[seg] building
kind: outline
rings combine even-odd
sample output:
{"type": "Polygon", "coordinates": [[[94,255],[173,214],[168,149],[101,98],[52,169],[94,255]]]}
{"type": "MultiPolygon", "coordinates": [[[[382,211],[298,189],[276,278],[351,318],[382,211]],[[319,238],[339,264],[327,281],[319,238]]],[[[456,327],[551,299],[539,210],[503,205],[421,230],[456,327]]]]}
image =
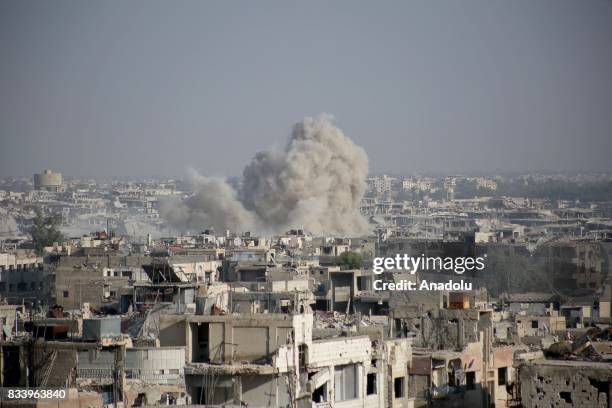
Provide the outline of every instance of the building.
{"type": "Polygon", "coordinates": [[[367,179],[368,186],[371,191],[377,194],[382,195],[389,193],[391,191],[393,182],[395,179],[386,175],[380,175],[382,176],[371,177],[367,179]]]}
{"type": "Polygon", "coordinates": [[[48,271],[43,267],[43,258],[37,256],[32,252],[25,250],[17,250],[13,251],[0,253],[0,297],[12,304],[21,304],[24,302],[38,302],[43,303],[47,297],[42,295],[47,293],[49,289],[47,282],[48,271]]]}
{"type": "Polygon", "coordinates": [[[53,192],[59,192],[62,187],[62,177],[61,173],[56,173],[49,169],[45,169],[42,173],[38,173],[34,174],[34,186],[36,190],[41,190],[53,192]]]}

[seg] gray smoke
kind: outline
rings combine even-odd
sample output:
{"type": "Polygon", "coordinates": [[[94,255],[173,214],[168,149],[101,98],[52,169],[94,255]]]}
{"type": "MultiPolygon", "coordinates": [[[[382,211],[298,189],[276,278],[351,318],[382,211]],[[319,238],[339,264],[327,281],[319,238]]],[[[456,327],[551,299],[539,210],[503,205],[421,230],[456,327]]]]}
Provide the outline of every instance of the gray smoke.
{"type": "Polygon", "coordinates": [[[162,215],[174,227],[182,229],[200,229],[213,226],[217,229],[247,230],[251,229],[263,232],[282,232],[290,228],[304,228],[316,234],[328,234],[351,235],[365,233],[368,225],[359,212],[360,201],[365,191],[368,168],[368,160],[365,151],[355,144],[333,125],[331,116],[324,114],[316,118],[307,118],[294,126],[290,139],[282,151],[267,151],[258,153],[244,169],[242,184],[236,191],[223,179],[205,177],[197,175],[192,176],[195,193],[182,203],[167,203],[162,206],[162,215]]]}
{"type": "Polygon", "coordinates": [[[200,230],[211,227],[218,231],[222,231],[226,229],[236,230],[245,229],[252,229],[255,225],[252,213],[246,210],[238,200],[234,189],[222,178],[200,176],[193,169],[190,173],[190,180],[194,188],[194,193],[182,202],[170,201],[163,201],[160,209],[162,216],[172,226],[180,230],[200,230]]]}

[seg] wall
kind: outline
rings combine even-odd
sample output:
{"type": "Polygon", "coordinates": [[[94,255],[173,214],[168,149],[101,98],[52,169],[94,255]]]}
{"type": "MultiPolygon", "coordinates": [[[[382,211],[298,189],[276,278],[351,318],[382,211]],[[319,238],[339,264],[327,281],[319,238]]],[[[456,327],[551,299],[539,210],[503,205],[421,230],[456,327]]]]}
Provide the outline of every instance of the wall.
{"type": "Polygon", "coordinates": [[[561,316],[532,316],[518,315],[516,318],[517,333],[519,337],[534,336],[543,336],[547,334],[553,334],[557,331],[566,330],[565,317],[561,316]],[[532,328],[532,321],[537,321],[537,328],[532,328]]]}
{"type": "Polygon", "coordinates": [[[519,368],[519,373],[521,385],[521,400],[524,408],[531,408],[547,406],[564,407],[610,407],[611,383],[612,363],[579,362],[573,361],[549,361],[539,360],[532,363],[522,364],[519,368]]]}

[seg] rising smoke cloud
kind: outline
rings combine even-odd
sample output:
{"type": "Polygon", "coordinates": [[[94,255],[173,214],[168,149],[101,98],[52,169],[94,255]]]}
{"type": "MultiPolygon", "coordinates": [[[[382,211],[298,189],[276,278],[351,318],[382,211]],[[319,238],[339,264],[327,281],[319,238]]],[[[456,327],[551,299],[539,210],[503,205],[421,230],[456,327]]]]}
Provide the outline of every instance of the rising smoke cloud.
{"type": "Polygon", "coordinates": [[[292,228],[304,228],[316,234],[328,234],[351,235],[365,233],[368,225],[359,212],[359,205],[366,188],[365,180],[368,172],[368,160],[365,151],[344,135],[342,131],[333,125],[333,117],[324,113],[316,118],[306,118],[294,126],[288,142],[282,151],[260,151],[244,169],[242,183],[236,190],[223,179],[206,177],[196,174],[190,175],[195,193],[181,203],[167,202],[161,206],[162,216],[175,228],[192,230],[213,227],[218,230],[229,229],[277,233],[292,228]]]}

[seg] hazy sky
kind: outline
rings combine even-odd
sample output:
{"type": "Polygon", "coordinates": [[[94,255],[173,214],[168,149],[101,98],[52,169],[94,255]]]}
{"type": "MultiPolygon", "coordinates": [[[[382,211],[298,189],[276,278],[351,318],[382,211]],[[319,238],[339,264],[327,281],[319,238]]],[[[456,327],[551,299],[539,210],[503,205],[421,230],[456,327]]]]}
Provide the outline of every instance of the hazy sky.
{"type": "Polygon", "coordinates": [[[48,167],[70,176],[183,176],[189,166],[209,175],[238,175],[255,151],[284,144],[295,121],[324,112],[333,114],[339,127],[367,151],[372,173],[568,170],[612,170],[612,1],[585,0],[467,1],[303,1],[6,1],[0,1],[0,176],[25,176],[48,167]]]}

